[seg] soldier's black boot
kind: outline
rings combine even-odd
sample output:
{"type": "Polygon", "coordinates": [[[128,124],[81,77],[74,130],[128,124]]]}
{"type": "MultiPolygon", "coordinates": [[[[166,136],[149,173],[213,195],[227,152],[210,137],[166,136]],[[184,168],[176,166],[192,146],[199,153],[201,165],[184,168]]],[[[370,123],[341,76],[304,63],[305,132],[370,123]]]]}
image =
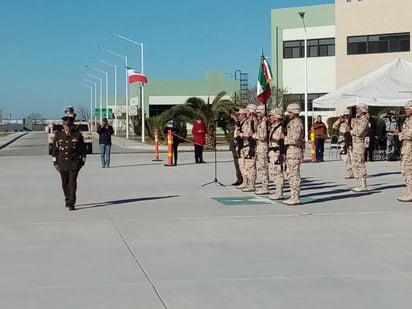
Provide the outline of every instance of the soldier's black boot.
{"type": "Polygon", "coordinates": [[[75,210],[74,204],[70,203],[69,202],[68,207],[70,211],[75,210]]]}

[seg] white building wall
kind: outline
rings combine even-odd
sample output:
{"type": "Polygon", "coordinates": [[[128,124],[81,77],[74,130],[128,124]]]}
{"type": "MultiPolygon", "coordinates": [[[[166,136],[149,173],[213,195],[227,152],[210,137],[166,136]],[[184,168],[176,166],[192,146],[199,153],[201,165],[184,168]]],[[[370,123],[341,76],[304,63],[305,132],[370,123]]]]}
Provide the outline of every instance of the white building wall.
{"type": "MultiPolygon", "coordinates": [[[[308,93],[324,93],[329,92],[335,89],[336,81],[336,70],[335,57],[308,57],[307,62],[307,82],[308,93]]],[[[283,59],[283,86],[287,89],[288,93],[304,93],[304,86],[305,82],[304,78],[305,72],[305,58],[292,58],[290,59],[283,59]]],[[[331,38],[335,37],[335,26],[322,26],[320,27],[315,27],[307,28],[307,39],[331,38]]],[[[298,40],[303,40],[305,35],[303,28],[283,29],[283,41],[298,40]]]]}

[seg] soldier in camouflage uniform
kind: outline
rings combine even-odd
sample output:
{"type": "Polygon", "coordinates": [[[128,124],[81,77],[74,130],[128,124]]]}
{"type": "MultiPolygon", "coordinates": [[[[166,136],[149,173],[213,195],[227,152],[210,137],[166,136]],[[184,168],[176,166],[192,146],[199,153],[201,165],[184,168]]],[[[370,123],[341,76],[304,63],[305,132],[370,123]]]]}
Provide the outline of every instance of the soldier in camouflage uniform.
{"type": "Polygon", "coordinates": [[[400,133],[397,129],[394,133],[399,136],[399,140],[402,141],[401,154],[401,172],[405,180],[407,190],[407,194],[398,198],[399,201],[406,202],[412,202],[412,99],[406,102],[404,109],[406,114],[406,118],[403,124],[400,133]]]}
{"type": "Polygon", "coordinates": [[[283,199],[284,177],[284,162],[285,160],[283,151],[284,145],[282,145],[283,142],[280,138],[281,133],[284,131],[282,127],[283,111],[279,109],[273,109],[270,113],[269,118],[270,116],[271,127],[268,138],[269,138],[269,172],[270,178],[274,181],[275,185],[275,192],[268,197],[273,200],[278,200],[283,199]]]}
{"type": "Polygon", "coordinates": [[[356,106],[356,118],[352,120],[351,129],[347,127],[347,131],[351,133],[352,139],[352,163],[355,173],[359,179],[359,186],[352,189],[355,192],[363,192],[367,191],[367,186],[366,182],[367,174],[364,155],[365,151],[365,138],[369,131],[369,121],[366,114],[368,113],[368,106],[364,104],[360,104],[356,106]]]}
{"type": "Polygon", "coordinates": [[[293,103],[288,105],[287,109],[289,121],[287,125],[286,134],[281,133],[279,138],[284,139],[284,143],[287,149],[286,154],[286,168],[287,178],[289,182],[291,193],[291,198],[282,202],[287,205],[300,205],[301,176],[300,173],[300,165],[303,158],[304,136],[304,129],[302,121],[299,117],[300,110],[300,105],[297,103],[293,103]]]}
{"type": "Polygon", "coordinates": [[[240,153],[241,154],[239,164],[240,165],[243,178],[243,182],[240,186],[236,187],[244,192],[255,192],[256,172],[256,157],[255,153],[256,149],[256,142],[253,138],[253,135],[256,130],[257,121],[254,114],[256,109],[256,105],[252,104],[248,104],[245,110],[246,114],[246,119],[241,123],[241,127],[238,131],[238,136],[242,137],[243,142],[243,146],[240,153]]]}
{"type": "Polygon", "coordinates": [[[269,183],[268,162],[269,164],[268,155],[268,142],[267,138],[268,134],[267,119],[265,109],[265,105],[261,104],[256,109],[257,122],[258,122],[256,133],[252,136],[256,139],[256,166],[257,174],[260,178],[262,185],[262,189],[256,190],[255,194],[259,195],[268,194],[270,193],[268,187],[269,183]]]}
{"type": "Polygon", "coordinates": [[[353,179],[354,177],[353,171],[352,168],[352,146],[350,146],[345,152],[344,149],[345,146],[344,141],[344,135],[347,131],[346,129],[349,125],[349,120],[350,112],[351,111],[347,110],[343,113],[343,115],[338,118],[332,125],[333,129],[338,130],[339,132],[338,142],[341,146],[341,157],[344,162],[348,175],[344,178],[349,179],[353,179]]]}
{"type": "Polygon", "coordinates": [[[246,111],[245,109],[240,109],[239,112],[239,117],[237,125],[234,132],[236,149],[237,155],[238,165],[242,176],[243,182],[235,188],[240,189],[246,188],[247,184],[247,181],[245,167],[245,157],[242,157],[242,152],[244,145],[243,141],[243,137],[245,134],[243,130],[246,130],[246,124],[245,124],[247,120],[246,111]]]}

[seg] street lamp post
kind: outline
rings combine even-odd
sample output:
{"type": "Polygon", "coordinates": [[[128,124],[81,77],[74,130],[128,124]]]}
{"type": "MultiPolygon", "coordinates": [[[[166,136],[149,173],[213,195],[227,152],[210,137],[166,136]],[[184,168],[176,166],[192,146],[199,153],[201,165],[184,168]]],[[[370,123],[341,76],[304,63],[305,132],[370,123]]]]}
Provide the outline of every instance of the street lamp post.
{"type": "MultiPolygon", "coordinates": [[[[97,82],[94,82],[90,80],[83,78],[84,81],[89,83],[93,85],[94,85],[94,109],[98,108],[97,107],[97,82]]],[[[96,114],[91,111],[91,118],[94,118],[94,123],[95,127],[97,127],[97,120],[95,115],[96,114]],[[94,117],[93,116],[94,114],[94,117]]]]}
{"type": "MultiPolygon", "coordinates": [[[[100,73],[105,74],[105,83],[106,101],[106,117],[108,117],[108,73],[107,71],[103,71],[93,67],[86,65],[85,66],[85,67],[100,73]]],[[[102,108],[100,111],[100,123],[102,120],[102,108]]]]}
{"type": "MultiPolygon", "coordinates": [[[[94,85],[94,109],[98,108],[97,107],[97,82],[94,82],[87,79],[83,78],[83,80],[89,83],[94,85]]],[[[92,112],[91,115],[92,118],[94,118],[94,124],[96,128],[97,126],[97,120],[95,115],[96,114],[92,112]],[[93,114],[94,116],[94,117],[92,116],[93,114]]]]}
{"type": "MultiPolygon", "coordinates": [[[[92,59],[104,64],[108,65],[114,68],[114,100],[115,112],[117,109],[117,65],[111,63],[95,57],[92,57],[92,59]]],[[[117,135],[117,113],[115,113],[114,126],[114,133],[116,137],[117,135]]]]}
{"type": "MultiPolygon", "coordinates": [[[[141,137],[141,141],[145,143],[145,116],[144,95],[144,83],[141,83],[140,89],[141,103],[141,110],[142,114],[141,123],[141,132],[142,130],[141,137]]],[[[132,43],[140,46],[141,50],[141,73],[144,74],[144,49],[143,42],[138,42],[130,39],[121,35],[115,33],[111,33],[117,37],[125,40],[132,43]]]]}
{"type": "Polygon", "coordinates": [[[299,12],[299,16],[301,17],[303,25],[305,35],[304,40],[304,68],[305,66],[304,75],[304,106],[305,132],[305,141],[308,142],[308,100],[307,79],[307,31],[304,18],[305,14],[305,12],[299,12]]]}
{"type": "MultiPolygon", "coordinates": [[[[100,92],[99,90],[100,94],[100,105],[99,103],[100,107],[99,106],[101,112],[102,108],[102,78],[91,74],[87,74],[88,76],[97,80],[99,80],[100,84],[100,88],[99,86],[100,92]]],[[[100,125],[102,122],[102,113],[100,113],[100,125]]]]}
{"type": "Polygon", "coordinates": [[[128,57],[120,54],[111,50],[103,48],[104,47],[98,46],[98,48],[113,55],[117,56],[124,59],[125,61],[125,72],[126,76],[125,85],[126,83],[125,92],[125,96],[126,120],[126,138],[129,138],[129,104],[128,85],[128,68],[127,70],[128,62],[128,57]]]}
{"type": "Polygon", "coordinates": [[[93,102],[93,86],[92,86],[88,84],[81,84],[85,87],[89,88],[90,90],[90,110],[89,121],[91,128],[92,126],[92,118],[93,102]]]}

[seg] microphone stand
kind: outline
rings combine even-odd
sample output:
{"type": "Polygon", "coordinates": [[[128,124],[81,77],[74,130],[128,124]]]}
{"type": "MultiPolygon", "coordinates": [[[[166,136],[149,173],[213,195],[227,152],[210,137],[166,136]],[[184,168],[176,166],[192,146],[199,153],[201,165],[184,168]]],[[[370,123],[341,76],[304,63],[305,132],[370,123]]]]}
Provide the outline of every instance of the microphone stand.
{"type": "Polygon", "coordinates": [[[214,149],[214,179],[211,181],[207,183],[201,185],[201,187],[202,187],[215,183],[219,184],[221,186],[225,186],[224,184],[220,182],[217,178],[217,134],[216,130],[217,126],[217,119],[215,122],[215,127],[214,144],[215,144],[214,149]]]}

